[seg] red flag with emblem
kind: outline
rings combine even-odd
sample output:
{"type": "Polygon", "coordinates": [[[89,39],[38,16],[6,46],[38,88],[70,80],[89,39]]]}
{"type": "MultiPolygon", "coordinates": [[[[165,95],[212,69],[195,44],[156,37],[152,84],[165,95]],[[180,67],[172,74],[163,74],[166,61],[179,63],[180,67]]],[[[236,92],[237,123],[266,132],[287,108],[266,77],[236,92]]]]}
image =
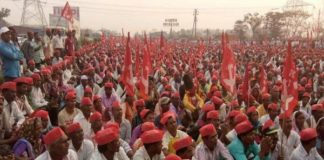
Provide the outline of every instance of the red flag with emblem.
{"type": "Polygon", "coordinates": [[[267,79],[265,70],[263,66],[261,65],[259,68],[260,74],[259,81],[261,92],[262,94],[267,93],[268,93],[267,79]]]}
{"type": "Polygon", "coordinates": [[[65,18],[67,20],[71,22],[73,21],[73,13],[71,8],[68,2],[67,1],[61,13],[61,16],[65,18]]]}
{"type": "Polygon", "coordinates": [[[225,89],[231,93],[233,95],[235,95],[236,89],[235,90],[236,74],[236,65],[234,56],[232,51],[228,45],[227,38],[227,37],[223,32],[222,38],[222,42],[223,54],[221,68],[221,83],[225,89]]]}
{"type": "Polygon", "coordinates": [[[298,88],[297,77],[298,77],[297,73],[296,68],[292,54],[291,47],[291,42],[288,42],[287,55],[284,63],[283,72],[283,90],[281,96],[282,105],[282,109],[287,112],[288,115],[291,115],[298,102],[298,88]]]}
{"type": "Polygon", "coordinates": [[[123,71],[121,76],[122,80],[126,87],[132,91],[134,91],[133,84],[133,80],[132,82],[133,77],[132,68],[132,60],[131,56],[130,41],[130,34],[128,31],[128,36],[126,46],[126,50],[124,60],[124,66],[123,71]]]}

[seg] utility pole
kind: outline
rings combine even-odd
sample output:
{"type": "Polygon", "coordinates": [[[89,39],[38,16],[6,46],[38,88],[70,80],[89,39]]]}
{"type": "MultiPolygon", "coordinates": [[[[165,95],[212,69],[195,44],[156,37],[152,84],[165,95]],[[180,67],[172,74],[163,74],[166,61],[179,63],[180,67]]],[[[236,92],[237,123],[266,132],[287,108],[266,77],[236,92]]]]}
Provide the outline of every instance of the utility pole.
{"type": "Polygon", "coordinates": [[[21,20],[20,24],[23,25],[39,25],[46,26],[47,24],[47,23],[43,10],[42,5],[40,0],[24,0],[23,12],[22,13],[21,20]]]}
{"type": "Polygon", "coordinates": [[[163,26],[168,27],[170,27],[170,37],[172,37],[172,31],[173,27],[175,27],[179,26],[179,24],[176,18],[168,18],[170,19],[165,19],[165,23],[164,21],[163,26]]]}
{"type": "Polygon", "coordinates": [[[199,16],[198,9],[195,9],[193,14],[194,16],[193,26],[192,35],[194,35],[195,39],[196,37],[197,23],[198,19],[197,18],[198,14],[199,16]]]}

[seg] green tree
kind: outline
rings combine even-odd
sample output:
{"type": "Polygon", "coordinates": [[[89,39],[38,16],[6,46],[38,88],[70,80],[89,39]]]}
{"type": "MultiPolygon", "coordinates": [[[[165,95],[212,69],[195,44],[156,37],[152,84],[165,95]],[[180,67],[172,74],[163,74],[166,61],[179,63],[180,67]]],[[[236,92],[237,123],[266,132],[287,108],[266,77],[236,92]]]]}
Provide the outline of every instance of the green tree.
{"type": "Polygon", "coordinates": [[[9,16],[10,14],[10,9],[5,8],[1,8],[0,13],[0,20],[2,20],[4,18],[9,16]]]}
{"type": "Polygon", "coordinates": [[[239,39],[241,40],[239,41],[245,41],[247,38],[246,34],[247,34],[248,29],[249,29],[247,25],[244,21],[240,20],[237,20],[234,25],[234,31],[239,39]]]}
{"type": "Polygon", "coordinates": [[[276,38],[280,37],[282,32],[282,28],[284,25],[284,14],[280,12],[269,12],[267,13],[266,13],[264,21],[264,27],[267,31],[270,38],[276,38]]]}
{"type": "Polygon", "coordinates": [[[295,10],[297,11],[287,11],[283,12],[284,27],[283,29],[286,35],[284,36],[289,37],[293,37],[300,36],[309,28],[309,24],[307,22],[308,18],[312,17],[311,16],[310,14],[304,11],[300,10],[295,10]]]}
{"type": "Polygon", "coordinates": [[[261,26],[263,22],[263,16],[256,12],[257,13],[249,13],[244,16],[244,22],[248,23],[250,25],[253,35],[253,39],[258,38],[258,31],[261,26]]]}

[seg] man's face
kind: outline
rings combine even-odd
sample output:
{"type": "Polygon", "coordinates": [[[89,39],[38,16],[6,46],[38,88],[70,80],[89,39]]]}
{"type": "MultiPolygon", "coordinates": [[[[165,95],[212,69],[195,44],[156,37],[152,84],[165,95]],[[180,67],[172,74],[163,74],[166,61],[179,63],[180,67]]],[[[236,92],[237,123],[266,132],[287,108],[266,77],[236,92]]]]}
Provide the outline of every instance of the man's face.
{"type": "MultiPolygon", "coordinates": [[[[289,132],[292,128],[292,120],[289,118],[288,117],[285,121],[285,130],[288,131],[289,129],[289,132]]],[[[283,120],[280,120],[280,125],[283,129],[283,120]]]]}
{"type": "Polygon", "coordinates": [[[250,118],[252,122],[257,122],[259,117],[258,114],[258,112],[254,112],[250,113],[250,118]]]}
{"type": "Polygon", "coordinates": [[[212,124],[213,124],[215,128],[219,128],[220,122],[220,120],[215,118],[211,119],[208,119],[207,121],[212,124]]]}
{"type": "Polygon", "coordinates": [[[161,104],[162,113],[164,113],[168,111],[169,111],[170,107],[169,103],[167,104],[162,104],[164,105],[161,104]]]}
{"type": "Polygon", "coordinates": [[[177,124],[175,120],[171,117],[170,117],[167,122],[166,125],[166,129],[169,131],[173,131],[177,130],[177,124]]]}
{"type": "Polygon", "coordinates": [[[80,108],[82,112],[86,118],[90,117],[90,115],[94,110],[92,105],[88,105],[90,106],[83,106],[80,108]]]}
{"type": "Polygon", "coordinates": [[[122,108],[120,107],[112,107],[112,112],[115,119],[120,119],[122,116],[122,108]]]}
{"type": "Polygon", "coordinates": [[[172,104],[176,107],[178,107],[180,104],[180,99],[178,98],[172,97],[171,100],[172,104]]]}
{"type": "Polygon", "coordinates": [[[21,84],[17,85],[17,92],[24,95],[27,93],[27,84],[21,84]]]}
{"type": "Polygon", "coordinates": [[[158,142],[156,142],[153,146],[152,144],[153,149],[152,147],[152,152],[156,154],[154,155],[160,155],[162,151],[162,141],[158,142]]]}
{"type": "Polygon", "coordinates": [[[192,159],[194,150],[194,147],[192,146],[189,146],[189,148],[188,146],[186,150],[182,155],[178,155],[183,159],[192,159]]]}
{"type": "Polygon", "coordinates": [[[147,122],[154,122],[154,114],[152,113],[148,113],[144,120],[142,121],[147,122]]]}
{"type": "Polygon", "coordinates": [[[27,35],[29,40],[33,39],[34,37],[34,33],[32,32],[28,32],[27,35]]]}
{"type": "Polygon", "coordinates": [[[207,147],[212,150],[216,147],[217,143],[217,138],[218,140],[217,135],[217,133],[214,133],[216,134],[203,138],[203,140],[204,142],[207,147]]]}
{"type": "Polygon", "coordinates": [[[91,122],[91,126],[92,130],[97,131],[101,129],[102,128],[102,124],[103,124],[102,120],[97,120],[93,122],[91,122]]]}
{"type": "Polygon", "coordinates": [[[320,118],[324,116],[324,111],[322,110],[318,110],[314,111],[313,109],[312,114],[314,117],[314,118],[318,120],[320,118]]]}
{"type": "Polygon", "coordinates": [[[66,135],[65,135],[56,142],[49,147],[50,149],[50,151],[49,152],[54,154],[55,155],[66,156],[68,153],[69,146],[68,141],[68,139],[66,135]]]}
{"type": "Polygon", "coordinates": [[[74,98],[66,101],[67,105],[67,106],[72,107],[74,107],[76,103],[76,99],[74,98]]]}
{"type": "Polygon", "coordinates": [[[110,97],[112,93],[112,88],[108,87],[107,88],[106,86],[105,91],[106,96],[110,97]]]}
{"type": "Polygon", "coordinates": [[[304,105],[306,105],[309,101],[310,98],[306,96],[305,95],[302,99],[303,106],[304,105]]]}
{"type": "Polygon", "coordinates": [[[108,149],[110,153],[120,152],[119,151],[120,143],[119,142],[119,138],[116,139],[108,144],[107,147],[107,151],[108,149]]]}
{"type": "Polygon", "coordinates": [[[80,144],[82,144],[83,140],[83,138],[84,134],[82,129],[79,129],[79,130],[71,134],[70,137],[73,143],[80,144]]]}
{"type": "Polygon", "coordinates": [[[84,86],[86,86],[88,84],[88,80],[84,79],[86,80],[81,80],[81,84],[84,86]]]}
{"type": "Polygon", "coordinates": [[[9,30],[8,32],[2,33],[1,36],[2,41],[6,42],[6,43],[10,42],[11,38],[11,35],[9,30]]]}
{"type": "Polygon", "coordinates": [[[250,131],[250,132],[243,136],[242,135],[242,140],[244,144],[249,145],[253,144],[254,143],[255,135],[253,131],[250,131]]]}
{"type": "Polygon", "coordinates": [[[11,102],[15,100],[16,95],[16,91],[8,90],[6,90],[3,94],[4,98],[9,102],[11,102]]]}

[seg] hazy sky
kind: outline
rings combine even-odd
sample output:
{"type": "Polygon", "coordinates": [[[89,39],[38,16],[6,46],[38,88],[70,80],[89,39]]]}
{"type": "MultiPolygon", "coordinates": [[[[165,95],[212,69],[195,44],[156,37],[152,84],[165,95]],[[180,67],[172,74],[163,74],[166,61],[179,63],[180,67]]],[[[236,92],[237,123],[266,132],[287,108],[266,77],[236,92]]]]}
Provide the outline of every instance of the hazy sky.
{"type": "MultiPolygon", "coordinates": [[[[86,28],[97,29],[104,28],[119,31],[124,27],[124,30],[133,32],[138,31],[140,32],[144,30],[150,31],[153,29],[169,31],[169,28],[163,27],[164,18],[177,18],[180,26],[174,29],[177,30],[181,28],[191,29],[193,22],[193,11],[196,7],[199,11],[197,27],[201,29],[211,28],[212,29],[218,28],[223,29],[229,29],[233,27],[234,23],[237,19],[242,19],[244,14],[250,12],[258,12],[263,13],[281,8],[286,4],[287,0],[69,0],[70,6],[79,6],[80,10],[81,28],[86,28]]],[[[21,17],[23,5],[23,0],[0,0],[0,7],[6,7],[11,9],[11,15],[6,19],[13,24],[19,24],[21,17]]],[[[49,13],[53,12],[52,6],[64,6],[66,0],[42,0],[45,14],[48,21],[49,13]]],[[[318,8],[322,8],[324,0],[305,0],[305,2],[311,3],[318,8]]]]}

